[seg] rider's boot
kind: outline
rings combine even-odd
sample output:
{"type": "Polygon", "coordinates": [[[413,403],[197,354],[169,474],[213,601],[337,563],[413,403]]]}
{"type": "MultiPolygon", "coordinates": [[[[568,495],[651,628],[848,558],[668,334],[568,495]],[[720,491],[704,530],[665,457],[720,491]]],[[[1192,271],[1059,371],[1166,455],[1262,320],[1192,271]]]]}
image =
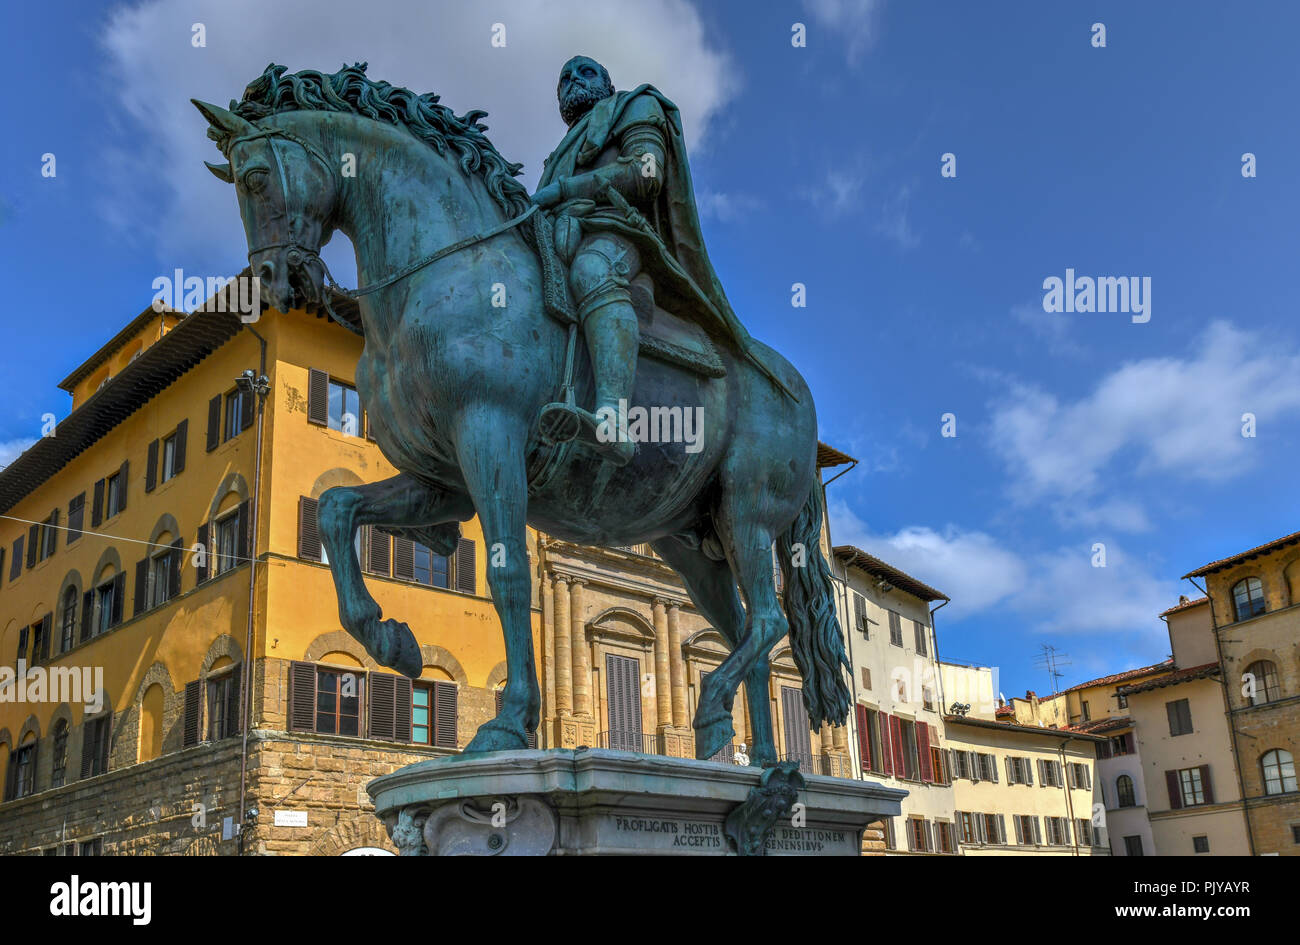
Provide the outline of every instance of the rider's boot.
{"type": "Polygon", "coordinates": [[[595,426],[590,440],[606,460],[617,466],[626,465],[634,457],[636,446],[628,437],[626,427],[627,401],[632,392],[639,346],[639,328],[635,312],[630,302],[616,299],[587,314],[583,327],[596,381],[595,426]]]}

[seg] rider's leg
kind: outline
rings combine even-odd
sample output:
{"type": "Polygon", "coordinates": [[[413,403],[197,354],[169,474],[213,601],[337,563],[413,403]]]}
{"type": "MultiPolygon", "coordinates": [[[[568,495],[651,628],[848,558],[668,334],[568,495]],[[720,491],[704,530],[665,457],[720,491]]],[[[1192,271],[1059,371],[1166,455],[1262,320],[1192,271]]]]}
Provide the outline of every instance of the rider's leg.
{"type": "Polygon", "coordinates": [[[630,398],[633,388],[639,344],[638,321],[632,305],[629,284],[640,268],[639,253],[630,242],[614,234],[601,234],[588,238],[580,247],[570,268],[570,279],[596,381],[596,396],[593,413],[599,421],[603,420],[606,433],[614,429],[616,436],[597,435],[596,444],[610,461],[620,465],[627,464],[636,448],[613,423],[620,414],[619,402],[630,398]]]}

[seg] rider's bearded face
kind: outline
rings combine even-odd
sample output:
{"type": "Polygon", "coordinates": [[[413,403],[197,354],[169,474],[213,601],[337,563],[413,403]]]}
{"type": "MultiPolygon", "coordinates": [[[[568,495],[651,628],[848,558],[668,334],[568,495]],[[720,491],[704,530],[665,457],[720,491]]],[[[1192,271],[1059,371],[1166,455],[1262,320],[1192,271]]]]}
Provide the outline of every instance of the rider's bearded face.
{"type": "Polygon", "coordinates": [[[561,116],[567,125],[571,126],[580,119],[599,101],[613,94],[614,90],[607,74],[597,63],[584,57],[574,57],[563,69],[557,89],[557,96],[561,116]]]}

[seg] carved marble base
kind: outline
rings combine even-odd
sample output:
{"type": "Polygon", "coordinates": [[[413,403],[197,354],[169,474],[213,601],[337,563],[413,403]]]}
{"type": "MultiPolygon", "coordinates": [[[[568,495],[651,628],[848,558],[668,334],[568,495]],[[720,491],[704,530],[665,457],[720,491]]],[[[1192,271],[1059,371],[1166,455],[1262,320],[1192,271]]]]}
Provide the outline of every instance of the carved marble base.
{"type": "Polygon", "coordinates": [[[586,855],[609,854],[720,855],[737,854],[736,840],[748,836],[743,853],[776,855],[858,855],[865,826],[885,816],[897,816],[906,792],[863,781],[811,775],[778,776],[795,799],[787,811],[788,798],[771,795],[775,777],[758,768],[596,749],[549,749],[455,756],[417,763],[369,782],[367,790],[402,855],[586,855]],[[765,841],[755,842],[754,826],[767,835],[765,841]]]}

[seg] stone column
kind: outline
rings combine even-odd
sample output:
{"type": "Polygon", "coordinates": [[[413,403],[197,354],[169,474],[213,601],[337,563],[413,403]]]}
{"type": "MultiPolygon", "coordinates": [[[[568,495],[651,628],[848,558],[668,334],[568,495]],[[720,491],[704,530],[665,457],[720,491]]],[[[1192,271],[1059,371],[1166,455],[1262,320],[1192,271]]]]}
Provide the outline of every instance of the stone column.
{"type": "Polygon", "coordinates": [[[542,632],[541,636],[542,690],[542,717],[543,721],[554,716],[555,687],[554,652],[555,623],[554,618],[554,591],[552,578],[549,573],[544,573],[541,581],[542,601],[542,632]]]}
{"type": "Polygon", "coordinates": [[[679,620],[680,604],[675,601],[669,601],[667,620],[671,682],[672,689],[671,698],[672,724],[677,728],[688,727],[686,691],[686,676],[679,620]]]}
{"type": "Polygon", "coordinates": [[[569,612],[570,595],[567,576],[557,575],[554,579],[554,620],[555,712],[558,717],[563,718],[572,714],[572,681],[571,630],[569,612]]]}
{"type": "Polygon", "coordinates": [[[655,633],[655,684],[658,726],[666,726],[672,723],[672,676],[670,666],[670,646],[666,602],[663,598],[656,597],[653,601],[653,621],[655,633]]]}
{"type": "Polygon", "coordinates": [[[585,615],[582,590],[586,582],[575,578],[570,583],[570,608],[572,668],[573,711],[575,716],[589,718],[593,717],[592,704],[590,655],[584,629],[585,615]]]}

